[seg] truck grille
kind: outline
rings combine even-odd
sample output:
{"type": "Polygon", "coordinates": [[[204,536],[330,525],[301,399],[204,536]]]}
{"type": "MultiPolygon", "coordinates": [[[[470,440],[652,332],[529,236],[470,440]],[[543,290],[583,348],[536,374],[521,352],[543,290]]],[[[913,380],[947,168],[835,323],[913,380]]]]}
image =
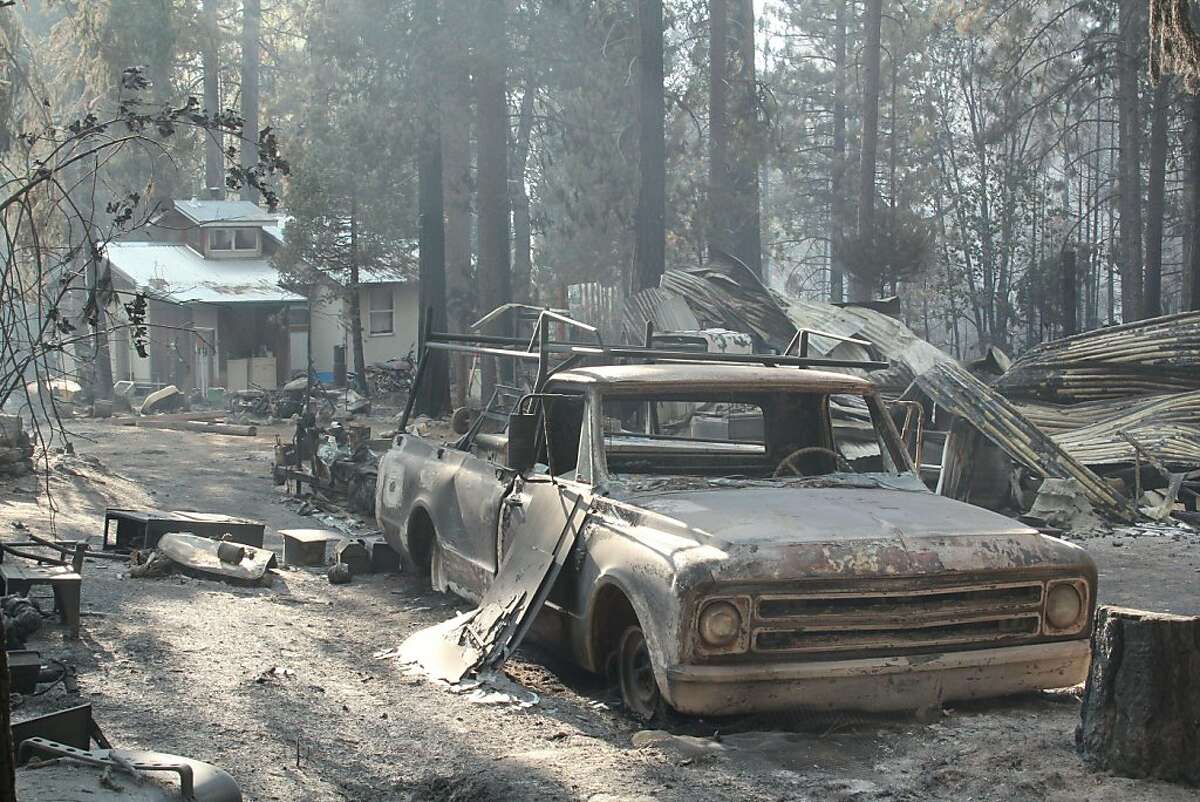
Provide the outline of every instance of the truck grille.
{"type": "Polygon", "coordinates": [[[859,652],[874,654],[901,653],[916,649],[965,647],[1031,639],[1039,635],[1043,587],[1040,582],[915,590],[834,591],[792,594],[764,594],[754,598],[751,648],[758,653],[803,654],[859,652]]]}

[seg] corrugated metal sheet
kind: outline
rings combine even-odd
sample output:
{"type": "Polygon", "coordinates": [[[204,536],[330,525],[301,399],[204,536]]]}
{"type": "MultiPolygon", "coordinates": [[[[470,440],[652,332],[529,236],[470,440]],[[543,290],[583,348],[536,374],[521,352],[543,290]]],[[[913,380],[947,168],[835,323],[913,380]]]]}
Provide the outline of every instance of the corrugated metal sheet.
{"type": "Polygon", "coordinates": [[[714,250],[713,260],[702,266],[668,271],[661,279],[660,285],[663,290],[685,299],[699,320],[700,328],[721,327],[757,335],[767,345],[782,350],[788,343],[795,331],[776,298],[761,282],[756,275],[741,263],[714,250]]]}
{"type": "Polygon", "coordinates": [[[636,293],[627,300],[623,316],[623,331],[625,343],[640,344],[644,341],[646,321],[653,321],[655,330],[661,332],[698,331],[701,327],[699,321],[682,298],[658,288],[650,288],[636,293]]]}
{"type": "Polygon", "coordinates": [[[1200,312],[1186,312],[1091,331],[1071,337],[1041,344],[1023,354],[995,384],[1008,397],[1063,403],[1072,403],[1200,389],[1200,312]]]}
{"type": "Polygon", "coordinates": [[[884,376],[872,375],[877,384],[895,386],[912,381],[927,396],[946,411],[969,422],[1016,461],[1041,477],[1078,479],[1091,500],[1100,507],[1115,512],[1123,508],[1124,500],[1065,448],[1044,433],[1012,404],[944,352],[919,337],[900,321],[874,310],[860,307],[837,308],[827,304],[799,303],[789,307],[789,315],[798,327],[822,329],[834,334],[856,335],[867,339],[893,366],[884,376]]]}
{"type": "Polygon", "coordinates": [[[178,302],[217,303],[283,302],[304,301],[303,297],[280,287],[278,272],[267,258],[205,259],[186,245],[142,242],[111,243],[106,250],[106,257],[112,268],[139,289],[178,302]]]}
{"type": "Polygon", "coordinates": [[[1135,461],[1135,449],[1120,433],[1128,434],[1156,458],[1169,466],[1187,469],[1200,465],[1200,391],[1146,398],[1132,404],[1114,405],[1107,414],[1089,425],[1054,435],[1054,440],[1079,460],[1090,465],[1128,464],[1135,461]]]}

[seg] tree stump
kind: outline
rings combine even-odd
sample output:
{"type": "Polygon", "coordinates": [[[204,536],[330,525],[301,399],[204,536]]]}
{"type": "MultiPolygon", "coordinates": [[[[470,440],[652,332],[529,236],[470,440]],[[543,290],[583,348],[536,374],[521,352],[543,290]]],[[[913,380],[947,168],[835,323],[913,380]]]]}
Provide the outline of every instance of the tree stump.
{"type": "Polygon", "coordinates": [[[1076,731],[1076,747],[1085,764],[1092,770],[1107,770],[1123,776],[1200,784],[1200,617],[1189,617],[1105,606],[1097,609],[1092,644],[1093,657],[1082,702],[1081,721],[1076,731]]]}

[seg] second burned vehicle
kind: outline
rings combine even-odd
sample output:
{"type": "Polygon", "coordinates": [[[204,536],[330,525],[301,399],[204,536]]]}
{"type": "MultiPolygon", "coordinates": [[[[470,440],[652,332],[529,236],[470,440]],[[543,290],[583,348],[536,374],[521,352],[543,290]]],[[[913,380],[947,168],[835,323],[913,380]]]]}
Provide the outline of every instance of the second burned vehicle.
{"type": "Polygon", "coordinates": [[[1077,684],[1087,673],[1096,570],[1084,551],[994,513],[935,495],[920,482],[882,399],[867,380],[815,368],[830,360],[746,355],[701,355],[636,348],[583,347],[549,343],[543,335],[536,390],[487,415],[453,444],[402,432],[380,465],[376,514],[409,567],[428,574],[434,587],[477,601],[501,581],[510,553],[567,533],[569,549],[531,631],[591,671],[614,670],[627,708],[644,719],[670,707],[688,714],[719,714],[799,708],[912,709],[948,701],[1077,684]],[[557,371],[546,367],[552,352],[567,357],[557,371]]]}

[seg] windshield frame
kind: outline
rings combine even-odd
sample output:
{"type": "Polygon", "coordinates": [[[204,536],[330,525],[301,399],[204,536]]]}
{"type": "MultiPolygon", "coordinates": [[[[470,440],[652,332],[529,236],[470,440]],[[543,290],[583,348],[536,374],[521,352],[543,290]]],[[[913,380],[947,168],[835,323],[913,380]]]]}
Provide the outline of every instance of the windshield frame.
{"type": "MultiPolygon", "coordinates": [[[[609,399],[670,399],[673,393],[678,397],[678,392],[668,387],[649,389],[644,386],[625,389],[616,385],[605,387],[591,386],[587,393],[587,411],[584,424],[586,431],[581,433],[581,452],[585,449],[589,452],[586,464],[591,466],[591,483],[597,487],[612,481],[620,482],[622,477],[610,473],[608,469],[603,415],[604,402],[609,399]]],[[[822,406],[828,411],[828,396],[843,394],[859,395],[865,400],[878,438],[893,463],[894,470],[885,473],[900,476],[907,474],[917,475],[916,470],[883,400],[874,388],[862,393],[847,393],[845,388],[832,389],[827,392],[815,392],[810,387],[791,391],[803,395],[823,395],[826,401],[822,406]]],[[[740,394],[733,390],[731,396],[740,394]]],[[[581,453],[581,465],[585,464],[581,453]]],[[[775,391],[783,394],[790,391],[775,391]]]]}

